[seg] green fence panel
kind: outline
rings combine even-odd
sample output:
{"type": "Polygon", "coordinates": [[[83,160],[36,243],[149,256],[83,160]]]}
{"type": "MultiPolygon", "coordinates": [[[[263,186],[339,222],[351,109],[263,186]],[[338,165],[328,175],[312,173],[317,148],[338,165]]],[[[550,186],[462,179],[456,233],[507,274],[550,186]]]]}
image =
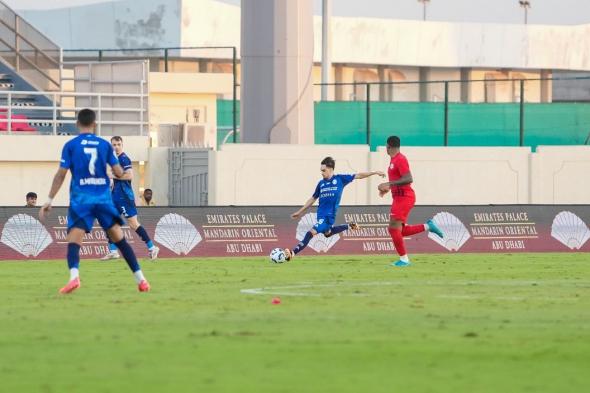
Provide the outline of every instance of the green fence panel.
{"type": "MultiPolygon", "coordinates": [[[[384,145],[386,138],[390,135],[399,135],[404,145],[415,146],[442,146],[444,142],[444,103],[422,102],[370,102],[371,150],[384,145]]],[[[449,146],[518,146],[520,131],[520,108],[518,103],[449,103],[448,112],[449,146]]],[[[525,146],[552,145],[583,145],[590,135],[590,103],[525,103],[524,115],[525,146]]],[[[338,102],[315,102],[315,144],[366,144],[366,127],[366,103],[362,101],[342,101],[338,102]]],[[[217,100],[218,143],[221,143],[233,126],[231,100],[217,100]]]]}
{"type": "Polygon", "coordinates": [[[525,144],[534,147],[540,145],[583,145],[587,139],[590,132],[590,103],[549,103],[535,104],[525,104],[524,114],[525,144]]]}
{"type": "Polygon", "coordinates": [[[465,104],[457,103],[449,103],[449,146],[519,146],[520,127],[519,116],[519,104],[509,103],[500,103],[496,104],[484,103],[469,103],[465,104]]]}
{"type": "Polygon", "coordinates": [[[314,115],[315,117],[315,144],[366,144],[366,106],[365,102],[351,101],[327,102],[316,102],[314,115]]]}

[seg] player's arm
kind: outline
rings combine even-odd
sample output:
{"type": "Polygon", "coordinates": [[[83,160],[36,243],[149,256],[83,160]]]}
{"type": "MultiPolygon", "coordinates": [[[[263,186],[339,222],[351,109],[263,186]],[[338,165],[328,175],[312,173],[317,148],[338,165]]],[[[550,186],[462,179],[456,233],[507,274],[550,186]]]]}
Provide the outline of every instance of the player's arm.
{"type": "Polygon", "coordinates": [[[355,175],[355,179],[362,179],[375,175],[379,175],[377,176],[384,177],[385,175],[385,173],[381,171],[373,171],[371,172],[360,172],[356,174],[355,175]]]}
{"type": "Polygon", "coordinates": [[[391,186],[397,186],[409,184],[413,182],[413,178],[411,172],[408,171],[407,173],[403,175],[398,179],[394,181],[385,182],[380,184],[379,184],[378,188],[380,196],[382,196],[390,190],[391,186]]]}
{"type": "Polygon", "coordinates": [[[295,219],[299,217],[310,207],[314,204],[317,199],[315,196],[311,196],[305,203],[301,208],[292,214],[291,213],[291,218],[295,219]]]}
{"type": "Polygon", "coordinates": [[[124,170],[122,175],[120,176],[114,176],[115,179],[120,180],[133,180],[133,173],[132,169],[126,169],[128,170],[124,170]]]}
{"type": "Polygon", "coordinates": [[[40,210],[39,215],[40,219],[44,220],[49,213],[52,207],[53,200],[63,184],[68,171],[69,170],[60,166],[53,179],[51,188],[48,197],[48,199],[40,210]]]}
{"type": "Polygon", "coordinates": [[[114,178],[120,179],[124,174],[124,171],[121,166],[118,163],[111,166],[114,178]]]}

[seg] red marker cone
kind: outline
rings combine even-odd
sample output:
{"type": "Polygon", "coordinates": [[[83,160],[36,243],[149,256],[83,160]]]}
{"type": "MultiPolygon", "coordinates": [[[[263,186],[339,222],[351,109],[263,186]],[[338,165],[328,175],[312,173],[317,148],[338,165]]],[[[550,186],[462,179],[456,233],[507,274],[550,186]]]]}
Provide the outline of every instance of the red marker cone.
{"type": "Polygon", "coordinates": [[[276,297],[272,299],[271,303],[274,305],[282,304],[281,303],[281,299],[278,297],[276,297]]]}

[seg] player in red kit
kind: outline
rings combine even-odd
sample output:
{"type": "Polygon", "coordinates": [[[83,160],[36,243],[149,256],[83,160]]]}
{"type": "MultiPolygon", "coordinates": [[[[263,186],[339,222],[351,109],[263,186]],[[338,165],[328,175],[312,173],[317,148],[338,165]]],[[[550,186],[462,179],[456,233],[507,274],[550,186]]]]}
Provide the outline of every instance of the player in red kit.
{"type": "Polygon", "coordinates": [[[415,193],[411,185],[413,180],[408,161],[406,157],[400,152],[400,139],[396,136],[390,136],[387,140],[387,153],[391,158],[388,170],[388,182],[382,183],[378,186],[379,194],[382,198],[388,191],[391,191],[393,199],[390,213],[389,232],[393,241],[395,248],[399,255],[399,260],[392,263],[393,266],[404,267],[411,264],[405,249],[404,236],[414,235],[426,231],[430,231],[442,238],[443,233],[432,220],[428,220],[425,224],[413,225],[407,225],[407,219],[415,203],[415,193]]]}

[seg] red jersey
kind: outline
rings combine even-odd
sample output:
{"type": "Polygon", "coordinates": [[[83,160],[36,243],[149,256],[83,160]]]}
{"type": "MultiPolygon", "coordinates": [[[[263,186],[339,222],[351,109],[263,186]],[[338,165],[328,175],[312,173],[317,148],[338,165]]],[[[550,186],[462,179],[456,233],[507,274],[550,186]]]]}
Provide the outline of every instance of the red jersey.
{"type": "MultiPolygon", "coordinates": [[[[390,182],[395,181],[399,179],[410,172],[409,164],[407,158],[401,153],[399,153],[392,157],[391,156],[390,164],[388,168],[388,177],[390,182]]],[[[391,186],[392,197],[407,196],[414,196],[414,191],[411,186],[411,183],[408,184],[395,186],[391,186]]]]}

